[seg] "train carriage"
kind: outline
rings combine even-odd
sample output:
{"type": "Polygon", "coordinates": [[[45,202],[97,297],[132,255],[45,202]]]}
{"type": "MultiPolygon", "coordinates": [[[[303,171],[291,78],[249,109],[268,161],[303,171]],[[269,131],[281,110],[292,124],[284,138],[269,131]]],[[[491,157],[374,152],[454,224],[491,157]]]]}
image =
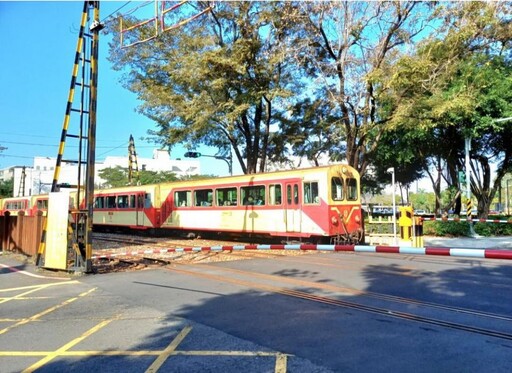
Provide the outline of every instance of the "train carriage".
{"type": "Polygon", "coordinates": [[[362,212],[359,196],[359,176],[355,170],[344,164],[323,167],[238,176],[181,183],[168,183],[160,185],[161,205],[161,227],[176,230],[236,233],[267,236],[305,238],[317,241],[352,242],[361,242],[364,234],[362,212]]]}
{"type": "MultiPolygon", "coordinates": [[[[349,165],[337,165],[199,180],[182,181],[140,186],[132,186],[95,191],[93,222],[95,228],[122,228],[146,230],[174,230],[190,235],[209,233],[224,233],[268,237],[282,237],[313,242],[350,243],[364,242],[364,227],[360,197],[360,181],[358,172],[349,165]]],[[[42,210],[45,215],[48,207],[48,195],[2,199],[2,212],[7,211],[17,214],[20,210],[31,216],[42,210]]],[[[77,191],[70,193],[70,210],[75,210],[77,191]]],[[[83,200],[80,208],[85,208],[83,200]]]]}
{"type": "Polygon", "coordinates": [[[97,227],[127,227],[133,229],[160,228],[160,210],[159,185],[145,185],[143,186],[125,187],[101,190],[95,190],[94,203],[93,224],[97,227]]]}
{"type": "Polygon", "coordinates": [[[21,197],[12,197],[4,198],[0,200],[0,215],[4,215],[7,213],[11,216],[16,216],[22,214],[26,216],[30,216],[33,215],[32,206],[32,201],[33,197],[27,196],[23,196],[21,197]]]}

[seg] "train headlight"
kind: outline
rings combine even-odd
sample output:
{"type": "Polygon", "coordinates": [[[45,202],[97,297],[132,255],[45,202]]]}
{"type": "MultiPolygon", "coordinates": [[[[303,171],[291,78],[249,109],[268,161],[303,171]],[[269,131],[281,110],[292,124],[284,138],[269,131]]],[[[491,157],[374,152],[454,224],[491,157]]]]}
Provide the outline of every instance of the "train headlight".
{"type": "Polygon", "coordinates": [[[359,215],[356,215],[355,217],[355,221],[358,223],[360,223],[361,219],[359,215]]]}
{"type": "Polygon", "coordinates": [[[336,216],[332,216],[331,221],[332,224],[334,225],[338,225],[338,220],[336,216]]]}

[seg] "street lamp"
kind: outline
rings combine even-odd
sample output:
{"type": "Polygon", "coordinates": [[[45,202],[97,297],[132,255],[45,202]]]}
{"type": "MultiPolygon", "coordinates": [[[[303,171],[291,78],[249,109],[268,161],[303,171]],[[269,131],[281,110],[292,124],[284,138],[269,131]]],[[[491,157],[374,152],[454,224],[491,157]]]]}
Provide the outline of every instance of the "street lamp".
{"type": "Polygon", "coordinates": [[[393,240],[395,247],[397,244],[397,240],[396,213],[396,208],[395,187],[395,171],[394,167],[392,167],[387,169],[387,173],[391,173],[392,177],[392,191],[393,211],[393,240]]]}

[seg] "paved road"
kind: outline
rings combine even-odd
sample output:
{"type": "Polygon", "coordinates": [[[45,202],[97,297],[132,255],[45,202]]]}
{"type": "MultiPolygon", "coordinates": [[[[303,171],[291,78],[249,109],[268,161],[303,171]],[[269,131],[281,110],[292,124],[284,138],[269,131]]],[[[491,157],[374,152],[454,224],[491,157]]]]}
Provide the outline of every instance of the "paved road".
{"type": "MultiPolygon", "coordinates": [[[[175,265],[149,270],[99,275],[71,276],[36,270],[29,264],[19,262],[16,257],[0,256],[0,372],[36,371],[45,372],[133,371],[198,372],[364,372],[415,371],[506,372],[512,362],[512,261],[388,254],[310,252],[305,255],[191,265],[175,265]]],[[[457,241],[437,242],[442,246],[453,246],[457,241]]]]}

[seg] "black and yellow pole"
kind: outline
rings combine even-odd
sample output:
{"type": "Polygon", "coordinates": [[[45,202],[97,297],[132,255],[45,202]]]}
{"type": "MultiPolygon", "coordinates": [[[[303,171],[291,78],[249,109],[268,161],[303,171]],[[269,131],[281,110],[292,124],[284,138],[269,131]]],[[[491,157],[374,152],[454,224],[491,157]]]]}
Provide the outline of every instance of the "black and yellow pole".
{"type": "Polygon", "coordinates": [[[92,272],[92,242],[94,195],[95,154],[96,136],[97,89],[98,83],[98,68],[99,32],[103,27],[99,20],[99,1],[88,2],[93,6],[93,21],[90,27],[90,31],[93,35],[92,37],[90,73],[91,79],[90,93],[89,114],[87,170],[86,171],[86,193],[87,209],[85,243],[85,272],[92,272]]]}
{"type": "MultiPolygon", "coordinates": [[[[57,185],[61,169],[62,159],[64,152],[67,133],[69,126],[71,111],[75,93],[76,80],[79,69],[80,57],[84,41],[84,37],[88,14],[88,2],[85,1],[80,24],[79,37],[77,43],[70,87],[61,136],[54,174],[52,183],[51,192],[55,192],[57,189],[57,185]]],[[[41,257],[45,251],[46,245],[47,223],[47,218],[43,225],[43,229],[41,239],[36,258],[36,264],[40,267],[42,266],[41,257]]]]}
{"type": "Polygon", "coordinates": [[[128,176],[129,184],[133,186],[133,180],[136,179],[137,183],[138,186],[139,182],[139,173],[138,169],[137,156],[135,146],[134,139],[132,135],[130,135],[128,152],[129,154],[129,163],[128,176]]]}

